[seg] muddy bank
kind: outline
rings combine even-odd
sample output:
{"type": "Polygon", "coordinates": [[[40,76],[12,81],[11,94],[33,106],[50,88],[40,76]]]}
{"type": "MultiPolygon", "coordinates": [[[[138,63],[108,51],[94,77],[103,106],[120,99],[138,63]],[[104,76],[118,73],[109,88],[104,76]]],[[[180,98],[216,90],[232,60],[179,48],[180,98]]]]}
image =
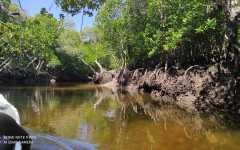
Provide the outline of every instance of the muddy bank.
{"type": "Polygon", "coordinates": [[[239,82],[240,78],[233,74],[233,70],[225,64],[221,63],[217,63],[210,66],[203,66],[195,65],[184,69],[180,69],[176,67],[167,68],[157,68],[152,71],[142,69],[138,69],[134,71],[125,71],[126,75],[121,78],[121,81],[116,77],[109,83],[103,85],[111,87],[116,86],[120,86],[123,80],[124,82],[124,88],[130,90],[138,90],[151,93],[152,97],[157,101],[172,102],[178,104],[182,108],[192,111],[198,110],[205,113],[224,112],[229,112],[240,113],[240,89],[239,82]]]}
{"type": "Polygon", "coordinates": [[[54,83],[59,82],[75,82],[86,83],[90,81],[89,76],[88,74],[85,74],[77,72],[62,72],[58,74],[54,73],[44,72],[40,72],[29,70],[31,71],[25,70],[14,70],[2,72],[0,74],[0,84],[11,84],[16,85],[20,84],[21,85],[41,85],[54,83]]]}
{"type": "Polygon", "coordinates": [[[175,102],[184,108],[191,109],[196,109],[207,113],[217,111],[227,111],[238,112],[240,108],[240,103],[238,102],[239,96],[239,81],[233,76],[232,71],[228,68],[220,64],[216,64],[208,67],[192,66],[185,70],[179,70],[172,68],[166,71],[162,71],[158,69],[154,71],[150,71],[141,76],[138,81],[135,85],[140,89],[150,92],[155,99],[170,102],[175,102]]]}
{"type": "MultiPolygon", "coordinates": [[[[195,65],[183,68],[171,66],[157,67],[153,70],[149,70],[141,68],[133,71],[125,70],[121,73],[114,70],[107,71],[105,70],[100,73],[96,73],[91,80],[96,84],[100,84],[115,89],[119,87],[126,89],[129,91],[138,91],[149,92],[156,101],[161,101],[178,104],[180,107],[189,111],[193,111],[198,110],[206,113],[221,112],[230,112],[239,113],[240,109],[240,84],[239,86],[240,77],[234,73],[233,68],[229,67],[230,65],[226,63],[216,63],[213,65],[205,66],[195,65]]],[[[70,74],[64,73],[59,76],[54,76],[42,73],[38,74],[31,72],[17,72],[21,74],[0,74],[0,83],[7,81],[20,84],[37,84],[39,83],[44,84],[53,82],[60,82],[64,81],[67,82],[71,81],[78,82],[89,82],[89,75],[83,75],[75,73],[70,74]],[[71,75],[75,74],[75,76],[71,75]]]]}
{"type": "Polygon", "coordinates": [[[4,71],[0,73],[0,83],[7,84],[39,84],[37,83],[45,84],[50,82],[53,78],[51,75],[45,72],[28,71],[24,70],[16,70],[12,69],[11,71],[4,71]]]}

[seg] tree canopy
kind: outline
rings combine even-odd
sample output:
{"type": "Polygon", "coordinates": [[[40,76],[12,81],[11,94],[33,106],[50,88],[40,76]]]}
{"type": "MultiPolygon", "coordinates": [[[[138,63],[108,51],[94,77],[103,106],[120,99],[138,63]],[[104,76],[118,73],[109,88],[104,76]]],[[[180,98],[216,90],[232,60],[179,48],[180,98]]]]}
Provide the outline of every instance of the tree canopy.
{"type": "Polygon", "coordinates": [[[62,10],[65,12],[69,13],[73,15],[75,15],[82,11],[86,14],[89,14],[87,15],[91,16],[93,15],[92,11],[96,11],[105,0],[80,0],[82,1],[74,0],[55,0],[55,4],[59,6],[61,6],[62,10]]]}
{"type": "Polygon", "coordinates": [[[36,16],[30,17],[22,14],[17,5],[13,4],[8,0],[3,0],[0,4],[0,17],[1,21],[0,26],[0,71],[15,69],[22,70],[33,70],[39,73],[46,72],[59,75],[61,71],[75,73],[91,74],[102,69],[119,69],[122,67],[130,69],[143,68],[153,68],[158,65],[165,63],[185,65],[202,63],[207,64],[223,60],[231,53],[235,56],[228,62],[234,62],[235,69],[239,67],[238,60],[239,54],[238,34],[239,2],[233,1],[197,0],[183,0],[167,1],[145,0],[109,0],[75,1],[55,0],[56,4],[61,7],[63,11],[74,15],[82,11],[91,16],[93,11],[98,9],[95,23],[93,27],[85,28],[82,32],[77,32],[72,28],[73,24],[66,19],[62,18],[58,20],[55,18],[43,8],[36,16]]]}
{"type": "Polygon", "coordinates": [[[192,61],[203,56],[200,55],[213,55],[211,50],[216,50],[221,44],[217,37],[221,37],[226,24],[219,23],[224,21],[223,13],[216,8],[213,1],[209,0],[195,1],[190,0],[184,1],[180,0],[174,1],[156,1],[152,0],[142,1],[134,1],[108,0],[99,11],[97,17],[97,23],[100,29],[104,32],[103,36],[104,40],[109,47],[110,48],[114,48],[119,50],[123,47],[128,50],[128,55],[129,63],[135,67],[139,66],[140,67],[150,63],[156,65],[162,59],[166,59],[173,56],[177,59],[192,61]]]}

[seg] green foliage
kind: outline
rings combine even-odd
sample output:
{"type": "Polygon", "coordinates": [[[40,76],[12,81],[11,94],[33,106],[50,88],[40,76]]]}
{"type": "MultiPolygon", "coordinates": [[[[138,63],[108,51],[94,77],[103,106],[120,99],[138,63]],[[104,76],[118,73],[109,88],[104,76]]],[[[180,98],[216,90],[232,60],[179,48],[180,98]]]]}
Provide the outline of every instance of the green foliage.
{"type": "Polygon", "coordinates": [[[98,29],[94,27],[90,28],[85,28],[85,29],[79,33],[73,30],[64,30],[58,40],[60,45],[58,51],[63,57],[63,55],[67,56],[71,59],[66,61],[66,64],[69,64],[69,62],[69,61],[74,60],[74,62],[70,63],[80,67],[74,67],[79,69],[83,72],[90,71],[89,68],[86,71],[86,64],[84,68],[83,61],[88,64],[91,67],[97,69],[97,67],[94,61],[97,60],[102,64],[104,68],[110,69],[114,67],[115,67],[116,62],[108,56],[112,56],[112,53],[106,48],[104,46],[99,40],[99,36],[98,29]],[[77,58],[78,59],[73,59],[73,58],[77,58]]]}
{"type": "MultiPolygon", "coordinates": [[[[35,17],[27,19],[24,24],[25,25],[21,25],[10,23],[5,24],[7,25],[0,24],[1,33],[2,33],[0,40],[1,50],[2,48],[2,53],[6,58],[11,57],[21,64],[22,67],[27,65],[31,61],[35,58],[42,61],[45,61],[48,67],[53,66],[60,65],[60,62],[55,54],[58,44],[57,40],[60,32],[59,27],[60,23],[55,19],[47,15],[36,15],[35,17]]],[[[19,65],[15,67],[20,67],[18,62],[19,65]]]]}
{"type": "Polygon", "coordinates": [[[63,31],[58,39],[59,47],[57,48],[57,52],[60,59],[62,63],[64,69],[66,66],[69,71],[74,70],[79,70],[86,73],[87,72],[86,67],[85,68],[81,61],[81,60],[78,59],[81,53],[79,47],[82,41],[81,42],[80,36],[78,32],[71,29],[68,29],[63,31]]]}
{"type": "Polygon", "coordinates": [[[44,15],[47,16],[48,14],[49,17],[53,17],[53,14],[49,13],[48,12],[46,9],[47,8],[41,8],[40,13],[40,14],[44,16],[44,15]]]}
{"type": "Polygon", "coordinates": [[[19,12],[19,9],[17,5],[11,4],[10,4],[8,8],[10,10],[8,11],[15,12],[19,12]]]}
{"type": "Polygon", "coordinates": [[[224,20],[220,11],[215,8],[212,0],[189,0],[161,1],[149,0],[145,1],[141,0],[135,1],[128,0],[124,1],[118,0],[108,0],[100,9],[97,15],[97,24],[103,34],[101,35],[104,40],[105,45],[117,52],[121,52],[122,49],[120,41],[124,42],[124,48],[128,50],[128,58],[129,66],[134,68],[139,67],[149,67],[169,58],[179,61],[191,61],[203,56],[205,53],[210,54],[213,47],[216,48],[221,47],[221,43],[216,43],[218,39],[215,37],[220,37],[223,31],[224,25],[219,23],[218,20],[224,20]]]}
{"type": "MultiPolygon", "coordinates": [[[[142,67],[147,68],[151,68],[162,62],[171,61],[175,63],[194,62],[199,62],[203,60],[207,62],[216,57],[220,58],[224,41],[223,36],[227,25],[227,21],[222,11],[216,7],[216,2],[212,0],[181,0],[167,1],[145,0],[101,0],[87,1],[89,0],[77,1],[72,0],[68,1],[56,0],[54,2],[66,12],[74,15],[82,11],[91,16],[93,11],[99,9],[96,19],[96,26],[87,28],[80,32],[74,30],[74,24],[67,19],[59,21],[47,12],[45,8],[42,8],[39,14],[34,17],[28,17],[16,20],[11,18],[8,12],[15,12],[19,10],[18,6],[11,4],[11,0],[3,0],[5,10],[0,12],[0,18],[2,22],[0,24],[0,63],[11,60],[11,67],[28,69],[33,68],[39,71],[39,65],[41,70],[48,71],[53,69],[64,70],[78,74],[79,72],[88,74],[99,67],[96,62],[98,62],[106,69],[120,68],[125,57],[127,58],[129,68],[133,69],[142,67]]],[[[238,2],[234,6],[238,6],[238,2]]]]}
{"type": "Polygon", "coordinates": [[[10,1],[11,2],[10,0],[3,0],[2,2],[3,6],[1,7],[6,9],[4,10],[0,10],[0,19],[2,22],[6,22],[9,21],[9,17],[10,19],[8,12],[7,8],[8,10],[10,3],[11,5],[10,1]]]}
{"type": "Polygon", "coordinates": [[[44,16],[38,15],[28,21],[26,25],[28,27],[26,28],[27,32],[29,32],[32,37],[29,38],[29,44],[33,45],[34,49],[32,51],[35,53],[40,54],[41,57],[48,59],[52,58],[54,56],[54,52],[53,50],[57,48],[58,45],[57,40],[59,35],[59,31],[61,30],[58,29],[59,25],[58,21],[56,19],[52,18],[49,16],[44,16]]]}
{"type": "Polygon", "coordinates": [[[92,11],[97,10],[99,7],[105,0],[83,0],[79,1],[71,0],[55,0],[55,4],[59,6],[61,6],[62,10],[73,15],[75,15],[80,12],[83,11],[85,12],[83,13],[90,15],[88,16],[93,16],[92,11]]]}

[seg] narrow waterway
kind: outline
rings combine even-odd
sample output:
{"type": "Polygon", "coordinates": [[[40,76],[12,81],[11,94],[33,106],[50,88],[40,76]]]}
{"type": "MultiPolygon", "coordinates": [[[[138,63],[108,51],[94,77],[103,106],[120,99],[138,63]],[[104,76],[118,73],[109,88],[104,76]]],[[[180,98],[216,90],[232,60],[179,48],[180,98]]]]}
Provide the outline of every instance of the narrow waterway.
{"type": "MultiPolygon", "coordinates": [[[[232,119],[228,119],[223,115],[206,117],[197,113],[190,113],[172,104],[168,104],[162,103],[152,100],[149,94],[136,92],[130,93],[123,90],[110,89],[105,87],[91,85],[65,84],[66,85],[44,86],[36,86],[32,87],[26,86],[0,86],[0,93],[11,103],[18,109],[21,119],[21,124],[27,129],[32,132],[38,133],[44,136],[52,136],[64,139],[84,142],[94,144],[95,148],[100,150],[113,149],[148,150],[146,149],[177,150],[234,150],[240,147],[240,130],[232,119]]],[[[41,149],[41,145],[45,142],[40,142],[36,138],[33,144],[34,149],[41,149]]]]}

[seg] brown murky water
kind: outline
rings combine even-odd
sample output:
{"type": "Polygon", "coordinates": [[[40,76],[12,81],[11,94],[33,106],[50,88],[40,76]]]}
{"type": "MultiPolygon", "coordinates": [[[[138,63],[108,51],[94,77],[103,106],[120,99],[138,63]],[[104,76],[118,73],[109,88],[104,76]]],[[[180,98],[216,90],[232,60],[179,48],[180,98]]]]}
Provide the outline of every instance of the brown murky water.
{"type": "Polygon", "coordinates": [[[0,87],[0,93],[14,105],[18,109],[21,119],[21,124],[35,132],[51,135],[67,139],[71,139],[96,144],[98,145],[97,149],[107,150],[108,149],[114,150],[116,149],[123,150],[127,149],[132,150],[185,150],[231,150],[240,149],[240,131],[236,122],[222,115],[208,117],[204,117],[197,113],[191,114],[173,105],[160,103],[152,100],[149,94],[136,93],[130,93],[119,90],[114,90],[97,86],[89,85],[72,85],[67,85],[50,86],[32,87],[0,87]]]}

